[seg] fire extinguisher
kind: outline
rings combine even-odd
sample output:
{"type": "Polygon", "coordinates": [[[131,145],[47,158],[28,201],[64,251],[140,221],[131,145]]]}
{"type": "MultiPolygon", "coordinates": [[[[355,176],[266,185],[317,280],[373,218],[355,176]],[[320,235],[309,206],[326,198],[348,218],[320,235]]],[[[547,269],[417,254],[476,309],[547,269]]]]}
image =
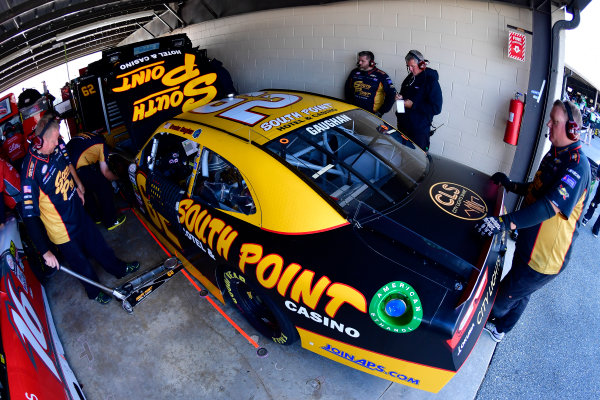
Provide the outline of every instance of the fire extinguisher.
{"type": "Polygon", "coordinates": [[[504,138],[504,142],[505,142],[511,145],[517,145],[525,103],[518,98],[521,96],[526,97],[521,93],[517,92],[514,98],[510,101],[509,112],[509,119],[508,117],[504,138]]]}

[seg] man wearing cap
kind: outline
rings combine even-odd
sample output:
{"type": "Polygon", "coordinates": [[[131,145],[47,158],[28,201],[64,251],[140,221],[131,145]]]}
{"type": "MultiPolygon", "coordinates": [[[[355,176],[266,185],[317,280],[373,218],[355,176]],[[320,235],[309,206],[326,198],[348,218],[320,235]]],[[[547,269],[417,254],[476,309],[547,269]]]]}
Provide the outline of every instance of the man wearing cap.
{"type": "Polygon", "coordinates": [[[357,67],[350,72],[345,84],[345,95],[346,101],[377,115],[381,116],[390,110],[394,102],[396,91],[392,81],[386,73],[376,67],[373,53],[369,51],[360,51],[358,55],[357,67]]]}
{"type": "MultiPolygon", "coordinates": [[[[21,177],[21,183],[23,198],[23,218],[30,236],[47,265],[53,268],[60,268],[59,261],[50,249],[48,239],[57,246],[73,270],[90,279],[97,281],[98,277],[93,269],[88,257],[94,258],[106,271],[119,278],[139,269],[139,262],[127,263],[117,258],[83,208],[84,195],[82,186],[76,185],[69,159],[63,143],[59,140],[60,136],[58,122],[50,112],[42,117],[36,127],[34,139],[23,162],[21,177]]],[[[84,283],[88,297],[102,304],[108,303],[112,298],[94,286],[84,283]]]]}
{"type": "Polygon", "coordinates": [[[396,95],[396,100],[403,101],[403,106],[396,111],[398,129],[407,136],[424,151],[428,151],[430,145],[431,127],[434,116],[441,113],[443,100],[441,88],[439,84],[439,75],[437,71],[428,67],[429,61],[417,50],[410,50],[405,57],[408,74],[402,83],[400,93],[396,95]]]}
{"type": "Polygon", "coordinates": [[[552,146],[541,162],[533,181],[529,183],[512,182],[505,174],[498,172],[491,177],[493,181],[502,185],[508,191],[526,196],[521,210],[497,217],[485,217],[477,227],[478,232],[483,236],[491,236],[510,229],[518,229],[519,233],[511,269],[501,283],[495,303],[490,315],[490,321],[484,326],[494,341],[499,342],[515,325],[524,311],[532,293],[539,289],[556,277],[567,265],[574,240],[578,235],[579,226],[590,185],[590,167],[586,155],[582,152],[579,137],[579,129],[582,123],[581,113],[573,103],[556,100],[553,105],[548,124],[549,136],[552,146]]]}

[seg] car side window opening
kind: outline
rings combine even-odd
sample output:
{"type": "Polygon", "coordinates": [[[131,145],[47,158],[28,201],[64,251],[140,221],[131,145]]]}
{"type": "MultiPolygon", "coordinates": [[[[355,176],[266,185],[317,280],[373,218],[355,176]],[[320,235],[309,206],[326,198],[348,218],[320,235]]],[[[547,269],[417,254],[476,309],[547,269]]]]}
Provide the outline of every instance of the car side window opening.
{"type": "Polygon", "coordinates": [[[400,201],[410,194],[427,173],[429,162],[425,153],[389,124],[362,110],[353,110],[338,114],[297,129],[268,143],[266,148],[276,154],[314,183],[348,212],[357,207],[357,202],[363,202],[375,209],[381,211],[400,201]]]}
{"type": "Polygon", "coordinates": [[[166,133],[158,133],[154,137],[146,146],[142,152],[140,164],[145,165],[152,171],[161,175],[171,182],[186,190],[193,171],[194,159],[198,151],[198,144],[191,140],[179,136],[166,133]]]}
{"type": "Polygon", "coordinates": [[[206,202],[211,206],[228,211],[239,212],[248,215],[256,212],[256,206],[246,183],[238,169],[224,158],[215,152],[205,147],[201,153],[197,172],[192,193],[192,197],[200,198],[206,202]]]}

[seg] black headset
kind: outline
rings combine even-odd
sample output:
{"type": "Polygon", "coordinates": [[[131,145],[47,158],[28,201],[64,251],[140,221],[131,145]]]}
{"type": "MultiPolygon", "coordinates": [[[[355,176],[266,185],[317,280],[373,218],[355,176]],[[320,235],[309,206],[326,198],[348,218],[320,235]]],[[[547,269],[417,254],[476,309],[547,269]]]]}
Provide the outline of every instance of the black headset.
{"type": "Polygon", "coordinates": [[[414,50],[410,50],[407,55],[409,55],[413,57],[417,60],[417,64],[420,70],[424,70],[429,62],[428,60],[424,59],[422,59],[419,55],[418,56],[414,50]]]}
{"type": "Polygon", "coordinates": [[[579,135],[578,130],[579,126],[574,120],[571,108],[568,102],[563,102],[564,107],[565,106],[568,118],[565,127],[567,136],[569,139],[574,141],[579,139],[579,135]]]}

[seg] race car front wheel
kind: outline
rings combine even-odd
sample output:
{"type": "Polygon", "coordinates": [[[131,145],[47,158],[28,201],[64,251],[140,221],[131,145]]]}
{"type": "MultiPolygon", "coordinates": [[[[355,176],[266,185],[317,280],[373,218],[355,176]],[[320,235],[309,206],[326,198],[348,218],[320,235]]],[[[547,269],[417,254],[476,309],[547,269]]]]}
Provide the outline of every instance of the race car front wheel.
{"type": "Polygon", "coordinates": [[[234,304],[251,325],[263,335],[270,338],[276,343],[283,345],[289,345],[295,342],[298,338],[298,333],[294,326],[265,292],[249,282],[245,276],[239,272],[233,271],[227,267],[223,274],[223,280],[226,290],[234,304]]]}

